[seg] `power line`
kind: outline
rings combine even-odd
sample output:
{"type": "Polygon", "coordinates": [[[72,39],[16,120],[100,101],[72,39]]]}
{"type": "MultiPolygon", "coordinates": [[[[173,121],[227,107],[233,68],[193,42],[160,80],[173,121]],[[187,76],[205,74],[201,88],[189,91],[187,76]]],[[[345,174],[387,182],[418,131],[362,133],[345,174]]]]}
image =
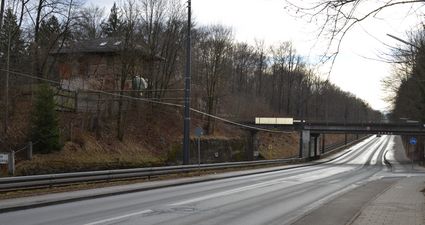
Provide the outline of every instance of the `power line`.
{"type": "MultiPolygon", "coordinates": [[[[204,112],[190,107],[190,111],[221,121],[227,123],[247,129],[250,129],[260,131],[275,133],[283,133],[288,134],[294,132],[282,131],[272,130],[248,125],[229,120],[221,117],[204,112]]],[[[177,104],[173,103],[154,100],[146,98],[135,97],[131,96],[123,95],[100,90],[88,89],[83,89],[83,91],[87,91],[92,92],[99,93],[116,97],[120,97],[132,100],[139,101],[161,105],[175,107],[180,108],[184,108],[184,105],[177,104]]],[[[55,84],[61,85],[61,83],[57,81],[49,79],[37,77],[32,75],[20,72],[13,71],[9,71],[11,73],[19,76],[23,76],[29,78],[43,81],[55,84]]],[[[8,71],[3,69],[0,69],[0,71],[8,71]]]]}

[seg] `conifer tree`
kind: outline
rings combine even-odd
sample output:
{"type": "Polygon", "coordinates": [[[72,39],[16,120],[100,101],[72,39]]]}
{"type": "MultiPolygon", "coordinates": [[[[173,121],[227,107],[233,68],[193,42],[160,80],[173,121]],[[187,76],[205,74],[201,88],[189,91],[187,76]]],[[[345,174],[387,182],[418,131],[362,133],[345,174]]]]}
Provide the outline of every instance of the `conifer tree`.
{"type": "Polygon", "coordinates": [[[12,9],[8,8],[5,14],[2,26],[0,30],[0,59],[5,63],[7,55],[9,48],[10,59],[12,64],[15,64],[19,59],[19,57],[23,55],[25,50],[25,46],[21,36],[22,32],[19,28],[16,15],[13,13],[12,9]]]}
{"type": "Polygon", "coordinates": [[[39,36],[40,34],[39,41],[39,46],[44,49],[50,50],[55,47],[62,32],[61,26],[57,17],[53,15],[46,21],[42,20],[40,27],[39,36]]]}
{"type": "Polygon", "coordinates": [[[55,109],[54,92],[48,84],[41,84],[38,89],[36,102],[34,110],[32,119],[31,136],[31,140],[35,143],[34,148],[34,152],[44,154],[53,152],[61,149],[60,138],[58,115],[55,109]]]}
{"type": "Polygon", "coordinates": [[[102,23],[102,30],[103,34],[107,37],[117,37],[122,32],[123,22],[118,8],[116,5],[116,3],[114,3],[113,8],[112,6],[111,11],[109,17],[107,21],[102,23]]]}

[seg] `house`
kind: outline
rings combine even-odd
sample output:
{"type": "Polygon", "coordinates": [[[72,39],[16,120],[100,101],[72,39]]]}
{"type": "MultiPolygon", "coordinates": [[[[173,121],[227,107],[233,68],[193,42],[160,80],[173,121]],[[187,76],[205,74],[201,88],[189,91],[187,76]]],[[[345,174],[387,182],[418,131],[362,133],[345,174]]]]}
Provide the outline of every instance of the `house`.
{"type": "Polygon", "coordinates": [[[115,38],[100,38],[98,39],[80,41],[65,45],[52,51],[50,54],[53,58],[56,73],[58,74],[61,82],[61,88],[72,91],[79,90],[102,90],[109,91],[120,90],[120,78],[124,75],[126,79],[124,90],[134,89],[131,84],[138,83],[131,80],[136,77],[145,77],[149,67],[150,66],[162,60],[160,57],[152,55],[147,47],[142,44],[135,44],[130,48],[126,48],[122,40],[115,38]],[[125,57],[130,57],[134,65],[134,74],[123,74],[122,66],[123,62],[127,62],[125,57]],[[132,55],[128,55],[130,51],[132,55]]]}

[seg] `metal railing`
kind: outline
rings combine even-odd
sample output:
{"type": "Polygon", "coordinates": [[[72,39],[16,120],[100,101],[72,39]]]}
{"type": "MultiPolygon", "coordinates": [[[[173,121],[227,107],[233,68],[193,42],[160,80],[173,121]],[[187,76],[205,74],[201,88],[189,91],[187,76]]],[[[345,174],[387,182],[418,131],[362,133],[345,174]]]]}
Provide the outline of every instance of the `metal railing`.
{"type": "MultiPolygon", "coordinates": [[[[149,178],[155,176],[176,174],[222,169],[249,167],[265,165],[274,165],[279,164],[304,162],[306,159],[294,158],[289,158],[287,159],[265,160],[254,161],[234,162],[207,164],[202,164],[174,166],[157,167],[126,169],[108,170],[83,172],[65,173],[40,175],[24,176],[10,177],[0,178],[0,192],[14,190],[31,189],[64,185],[75,183],[107,181],[125,179],[149,178]]],[[[335,150],[342,148],[347,145],[343,143],[330,146],[335,150]]],[[[360,141],[364,138],[359,139],[359,140],[348,143],[347,146],[352,145],[355,142],[360,141]]]]}
{"type": "Polygon", "coordinates": [[[271,160],[251,161],[241,162],[219,163],[212,164],[190,165],[176,166],[156,167],[129,169],[95,171],[71,173],[49,174],[43,175],[23,176],[0,178],[0,191],[4,191],[22,189],[30,189],[42,187],[48,187],[76,183],[87,182],[106,181],[123,179],[148,178],[153,176],[177,174],[182,173],[187,173],[201,171],[247,167],[263,165],[268,165],[288,163],[296,162],[300,162],[303,160],[296,158],[292,158],[288,159],[271,160]]]}

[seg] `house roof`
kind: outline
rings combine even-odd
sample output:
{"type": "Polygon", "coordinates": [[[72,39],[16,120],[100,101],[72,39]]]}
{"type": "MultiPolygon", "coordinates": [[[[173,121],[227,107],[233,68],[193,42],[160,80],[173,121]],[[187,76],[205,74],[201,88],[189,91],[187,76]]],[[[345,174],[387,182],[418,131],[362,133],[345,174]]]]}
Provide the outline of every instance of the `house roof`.
{"type": "MultiPolygon", "coordinates": [[[[118,54],[123,48],[123,41],[118,38],[100,38],[98,39],[84,40],[75,42],[65,45],[61,48],[57,48],[50,52],[50,53],[54,55],[61,54],[76,54],[83,53],[112,54],[118,54]]],[[[144,56],[147,57],[151,56],[149,48],[145,44],[141,43],[137,43],[134,49],[140,53],[144,56]]],[[[163,58],[159,56],[155,56],[154,59],[157,60],[163,60],[163,58]]]]}

